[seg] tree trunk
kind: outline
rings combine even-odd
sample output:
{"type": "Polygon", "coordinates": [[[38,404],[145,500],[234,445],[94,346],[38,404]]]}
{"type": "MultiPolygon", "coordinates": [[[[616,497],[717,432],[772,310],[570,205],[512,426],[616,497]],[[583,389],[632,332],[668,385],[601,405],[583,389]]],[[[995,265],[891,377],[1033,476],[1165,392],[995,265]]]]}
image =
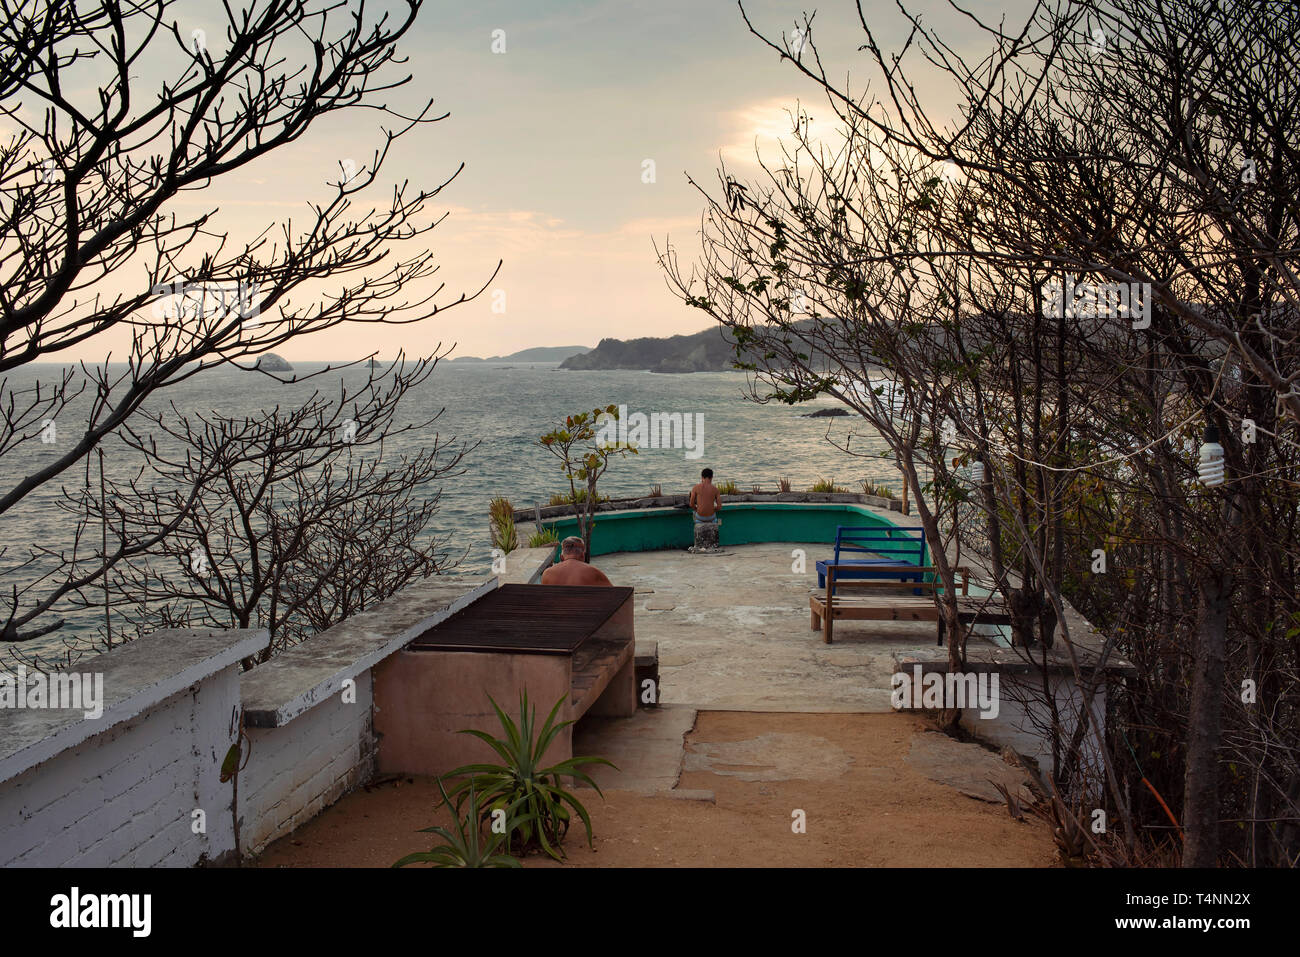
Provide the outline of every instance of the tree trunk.
{"type": "Polygon", "coordinates": [[[1217,752],[1221,739],[1226,650],[1227,598],[1232,579],[1230,573],[1222,572],[1208,578],[1202,587],[1200,624],[1195,661],[1188,727],[1183,823],[1186,837],[1183,858],[1183,867],[1213,867],[1217,865],[1219,848],[1218,831],[1219,804],[1217,752]]]}
{"type": "Polygon", "coordinates": [[[596,507],[596,484],[594,478],[590,478],[587,487],[587,494],[584,508],[586,519],[583,531],[584,543],[584,561],[590,563],[592,559],[591,545],[594,523],[594,514],[596,507]]]}

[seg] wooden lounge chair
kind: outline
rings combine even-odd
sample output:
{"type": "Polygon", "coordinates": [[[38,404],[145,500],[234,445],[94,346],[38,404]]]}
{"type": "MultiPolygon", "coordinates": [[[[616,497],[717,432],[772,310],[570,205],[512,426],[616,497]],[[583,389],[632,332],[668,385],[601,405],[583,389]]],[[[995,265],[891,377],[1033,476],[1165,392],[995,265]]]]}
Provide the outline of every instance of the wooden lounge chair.
{"type": "MultiPolygon", "coordinates": [[[[841,570],[833,566],[827,569],[824,590],[810,594],[811,630],[822,630],[824,642],[831,643],[833,639],[833,624],[835,620],[932,621],[938,622],[938,643],[943,644],[944,621],[935,598],[942,594],[942,583],[937,581],[905,582],[881,580],[836,580],[841,570]],[[861,593],[850,596],[845,591],[861,593]]],[[[959,621],[964,623],[1009,624],[1011,619],[997,596],[969,597],[969,569],[960,567],[955,570],[959,621]]],[[[935,573],[935,568],[927,567],[916,571],[935,573]]]]}

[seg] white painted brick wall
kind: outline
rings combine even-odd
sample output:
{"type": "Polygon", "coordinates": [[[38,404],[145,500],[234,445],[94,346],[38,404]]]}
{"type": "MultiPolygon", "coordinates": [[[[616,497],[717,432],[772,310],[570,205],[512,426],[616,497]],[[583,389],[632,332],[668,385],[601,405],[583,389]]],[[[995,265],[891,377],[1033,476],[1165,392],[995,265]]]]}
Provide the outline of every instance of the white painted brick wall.
{"type": "MultiPolygon", "coordinates": [[[[233,851],[232,784],[219,782],[220,767],[232,741],[232,716],[241,706],[240,660],[248,647],[264,645],[265,632],[159,632],[140,641],[157,640],[170,655],[159,658],[137,642],[116,651],[119,676],[138,682],[136,712],[124,706],[104,731],[68,724],[60,732],[69,743],[58,751],[54,736],[12,739],[18,748],[0,756],[14,768],[0,783],[0,866],[186,866],[223,859],[233,851]],[[50,757],[17,768],[23,754],[48,745],[50,757]],[[206,834],[191,833],[194,809],[205,811],[206,834]],[[196,657],[186,658],[186,641],[196,648],[196,657]],[[214,636],[231,639],[225,647],[214,636]]],[[[366,668],[355,676],[356,702],[347,703],[335,692],[276,728],[247,728],[252,748],[238,782],[242,853],[252,855],[301,826],[374,774],[376,747],[372,717],[372,673],[366,668]]],[[[495,580],[469,583],[430,613],[427,590],[450,587],[439,581],[399,600],[415,604],[407,630],[426,627],[431,615],[445,617],[495,585],[495,580]]],[[[369,635],[365,623],[334,637],[346,651],[372,660],[400,649],[402,633],[369,635]]]]}
{"type": "Polygon", "coordinates": [[[233,849],[230,784],[219,783],[220,765],[231,742],[229,735],[231,714],[239,700],[238,667],[233,665],[168,698],[141,715],[109,729],[0,784],[0,866],[190,866],[205,858],[210,860],[233,849]],[[206,811],[206,834],[191,833],[192,813],[197,807],[206,811]]]}
{"type": "Polygon", "coordinates": [[[248,765],[240,776],[241,844],[246,855],[256,854],[276,839],[293,832],[339,798],[368,779],[373,772],[375,751],[371,713],[372,701],[371,671],[365,671],[356,677],[356,703],[346,705],[338,693],[308,710],[281,728],[248,728],[252,749],[248,765]]]}

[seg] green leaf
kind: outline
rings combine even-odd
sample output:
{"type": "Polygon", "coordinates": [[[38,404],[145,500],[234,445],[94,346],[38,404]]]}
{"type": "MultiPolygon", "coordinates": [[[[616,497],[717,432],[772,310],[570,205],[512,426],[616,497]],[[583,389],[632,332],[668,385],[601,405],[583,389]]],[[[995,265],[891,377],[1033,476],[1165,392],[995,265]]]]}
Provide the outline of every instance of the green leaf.
{"type": "Polygon", "coordinates": [[[223,761],[220,772],[220,782],[224,783],[230,780],[237,771],[239,764],[241,751],[240,746],[240,742],[238,739],[229,749],[223,761]]]}

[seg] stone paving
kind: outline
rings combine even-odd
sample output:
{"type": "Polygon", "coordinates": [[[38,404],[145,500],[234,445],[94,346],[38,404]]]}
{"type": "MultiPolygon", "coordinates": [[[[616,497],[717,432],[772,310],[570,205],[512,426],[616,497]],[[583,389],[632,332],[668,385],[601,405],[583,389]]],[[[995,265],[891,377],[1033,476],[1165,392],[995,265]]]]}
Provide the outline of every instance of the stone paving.
{"type": "MultiPolygon", "coordinates": [[[[836,777],[844,771],[845,756],[825,742],[780,733],[760,735],[745,741],[711,742],[692,735],[697,711],[788,713],[890,713],[890,685],[896,655],[930,657],[936,653],[934,623],[837,621],[833,645],[810,627],[808,596],[816,586],[815,562],[833,553],[826,543],[767,543],[725,547],[718,553],[693,554],[680,550],[609,554],[594,560],[615,584],[635,587],[637,644],[658,643],[661,708],[640,710],[633,719],[588,721],[575,735],[575,753],[607,755],[621,770],[592,769],[593,778],[603,787],[712,802],[714,793],[676,788],[683,772],[703,770],[758,781],[836,777]],[[802,571],[793,570],[802,551],[802,571]]],[[[984,748],[931,733],[911,734],[907,763],[928,777],[986,802],[1001,800],[989,781],[1001,780],[1015,793],[1024,775],[984,748]]]]}
{"type": "Polygon", "coordinates": [[[823,643],[820,631],[811,631],[808,595],[816,586],[815,562],[832,554],[833,546],[823,543],[767,543],[726,547],[716,554],[691,554],[681,550],[609,554],[594,560],[616,585],[632,585],[636,590],[635,630],[638,643],[658,642],[662,702],[714,710],[778,712],[890,712],[890,677],[895,672],[894,654],[933,654],[936,630],[935,624],[837,621],[833,645],[823,643]],[[792,571],[799,550],[803,552],[804,570],[792,571]]]}

